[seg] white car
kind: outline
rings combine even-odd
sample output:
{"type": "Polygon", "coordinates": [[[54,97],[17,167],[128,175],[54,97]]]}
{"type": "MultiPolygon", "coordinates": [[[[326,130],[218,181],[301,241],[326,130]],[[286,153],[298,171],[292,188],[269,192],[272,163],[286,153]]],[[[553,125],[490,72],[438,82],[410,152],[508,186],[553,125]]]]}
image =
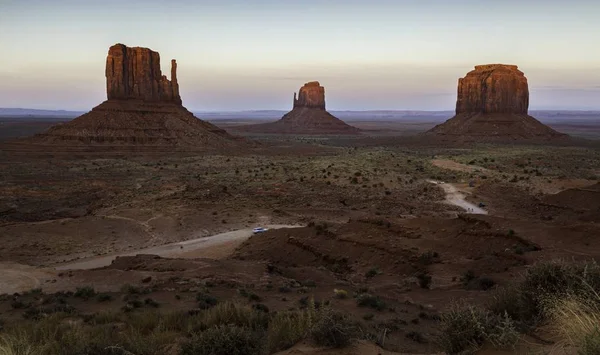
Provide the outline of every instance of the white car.
{"type": "Polygon", "coordinates": [[[268,231],[268,228],[260,227],[258,227],[253,229],[253,234],[263,233],[264,232],[268,231]]]}

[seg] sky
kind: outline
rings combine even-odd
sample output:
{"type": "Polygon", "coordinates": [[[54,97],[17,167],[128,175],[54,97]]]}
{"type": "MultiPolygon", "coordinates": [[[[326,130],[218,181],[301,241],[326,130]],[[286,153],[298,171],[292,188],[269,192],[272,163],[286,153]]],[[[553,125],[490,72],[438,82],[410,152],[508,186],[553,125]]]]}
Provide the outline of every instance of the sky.
{"type": "Polygon", "coordinates": [[[600,0],[452,0],[209,0],[127,0],[88,1],[82,0],[0,0],[0,106],[46,109],[87,110],[106,99],[104,68],[108,48],[115,43],[152,48],[160,53],[163,73],[169,75],[170,58],[177,59],[179,84],[184,106],[193,110],[216,111],[273,109],[290,110],[293,95],[305,82],[317,80],[326,88],[327,108],[333,110],[454,110],[456,99],[457,80],[478,64],[496,63],[517,64],[528,78],[530,90],[530,109],[565,109],[600,110],[600,0]]]}

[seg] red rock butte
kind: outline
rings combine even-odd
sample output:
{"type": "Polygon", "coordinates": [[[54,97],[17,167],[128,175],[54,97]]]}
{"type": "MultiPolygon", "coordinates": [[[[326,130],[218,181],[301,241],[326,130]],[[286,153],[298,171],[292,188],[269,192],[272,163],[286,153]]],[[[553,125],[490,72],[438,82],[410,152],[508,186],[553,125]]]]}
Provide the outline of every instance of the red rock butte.
{"type": "Polygon", "coordinates": [[[307,83],[301,87],[298,93],[294,93],[292,110],[286,114],[279,120],[275,122],[262,124],[235,127],[241,131],[267,133],[292,134],[359,134],[359,129],[349,125],[326,111],[325,96],[325,88],[317,81],[313,81],[307,83]]]}
{"type": "Polygon", "coordinates": [[[528,140],[545,140],[568,137],[554,130],[528,115],[529,99],[528,83],[524,73],[520,71],[516,65],[494,64],[477,66],[464,77],[458,80],[456,115],[444,123],[437,126],[425,133],[445,140],[462,141],[505,141],[528,140]]]}
{"type": "Polygon", "coordinates": [[[137,47],[130,48],[122,44],[117,44],[110,47],[106,62],[107,97],[109,100],[116,99],[124,100],[131,99],[140,99],[149,102],[170,102],[182,104],[177,81],[177,65],[175,59],[171,60],[171,81],[160,72],[160,54],[147,48],[137,47]]]}
{"type": "Polygon", "coordinates": [[[108,51],[105,73],[106,77],[107,100],[95,107],[89,112],[69,122],[51,127],[47,132],[31,138],[32,143],[60,145],[87,144],[146,146],[166,146],[186,148],[218,148],[231,145],[235,138],[216,126],[197,118],[182,105],[177,78],[177,64],[175,60],[171,60],[171,80],[161,73],[159,53],[146,48],[138,47],[131,48],[121,44],[114,44],[108,51]]]}

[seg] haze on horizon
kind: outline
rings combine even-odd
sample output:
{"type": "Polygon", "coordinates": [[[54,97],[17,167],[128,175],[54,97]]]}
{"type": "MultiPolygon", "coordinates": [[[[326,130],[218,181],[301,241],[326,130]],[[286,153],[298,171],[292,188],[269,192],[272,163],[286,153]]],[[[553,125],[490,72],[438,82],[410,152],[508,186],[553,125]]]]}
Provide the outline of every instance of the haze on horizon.
{"type": "Polygon", "coordinates": [[[100,2],[69,0],[0,0],[0,44],[3,49],[0,64],[0,106],[47,109],[88,110],[106,99],[104,69],[108,47],[116,43],[148,47],[160,53],[163,73],[168,75],[170,58],[177,58],[179,82],[184,105],[193,110],[223,110],[290,109],[293,94],[306,81],[319,80],[326,89],[327,107],[332,110],[408,109],[415,110],[451,110],[455,107],[457,79],[479,64],[496,63],[517,64],[529,79],[531,109],[600,110],[600,49],[597,45],[600,28],[600,3],[593,0],[519,0],[492,1],[476,0],[375,0],[367,1],[345,0],[253,0],[221,0],[127,1],[107,0],[100,2]]]}

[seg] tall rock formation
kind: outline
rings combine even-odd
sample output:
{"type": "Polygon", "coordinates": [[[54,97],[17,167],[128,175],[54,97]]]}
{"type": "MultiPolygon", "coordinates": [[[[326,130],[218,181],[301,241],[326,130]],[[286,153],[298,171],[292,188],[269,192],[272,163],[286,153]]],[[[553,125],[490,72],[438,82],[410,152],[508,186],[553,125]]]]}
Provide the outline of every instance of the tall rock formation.
{"type": "Polygon", "coordinates": [[[109,50],[106,62],[106,70],[107,96],[109,100],[114,99],[126,100],[131,99],[139,99],[148,102],[171,102],[182,105],[176,76],[177,65],[175,60],[171,60],[171,81],[160,72],[160,54],[147,48],[137,47],[130,48],[122,44],[114,44],[109,50]]]}
{"type": "Polygon", "coordinates": [[[315,108],[325,110],[325,90],[318,81],[315,81],[307,83],[299,89],[298,98],[294,92],[294,97],[293,108],[315,108]]]}
{"type": "Polygon", "coordinates": [[[463,78],[459,78],[457,96],[456,115],[444,123],[437,126],[425,133],[447,140],[464,141],[504,141],[527,140],[547,140],[567,136],[554,130],[528,115],[529,99],[528,83],[524,73],[520,71],[516,65],[489,64],[477,66],[463,78]]]}
{"type": "Polygon", "coordinates": [[[94,144],[126,146],[166,146],[184,148],[211,148],[228,146],[235,142],[234,137],[213,125],[197,118],[182,105],[177,78],[177,64],[175,60],[171,60],[171,80],[161,73],[159,53],[146,48],[138,47],[131,48],[121,44],[114,44],[108,51],[105,73],[106,78],[107,100],[95,107],[89,112],[67,123],[51,127],[46,133],[33,137],[34,143],[44,144],[48,143],[64,145],[79,144],[94,144]]]}
{"type": "Polygon", "coordinates": [[[307,83],[300,88],[298,94],[294,93],[293,104],[293,109],[276,122],[262,124],[237,127],[239,131],[287,134],[359,134],[359,129],[349,125],[327,112],[325,102],[325,88],[317,81],[307,83]]]}
{"type": "Polygon", "coordinates": [[[458,84],[458,96],[456,110],[456,114],[467,113],[503,113],[528,114],[529,98],[528,83],[524,73],[520,71],[516,65],[489,64],[491,65],[481,65],[475,66],[475,70],[468,73],[464,78],[460,78],[458,84]]]}

